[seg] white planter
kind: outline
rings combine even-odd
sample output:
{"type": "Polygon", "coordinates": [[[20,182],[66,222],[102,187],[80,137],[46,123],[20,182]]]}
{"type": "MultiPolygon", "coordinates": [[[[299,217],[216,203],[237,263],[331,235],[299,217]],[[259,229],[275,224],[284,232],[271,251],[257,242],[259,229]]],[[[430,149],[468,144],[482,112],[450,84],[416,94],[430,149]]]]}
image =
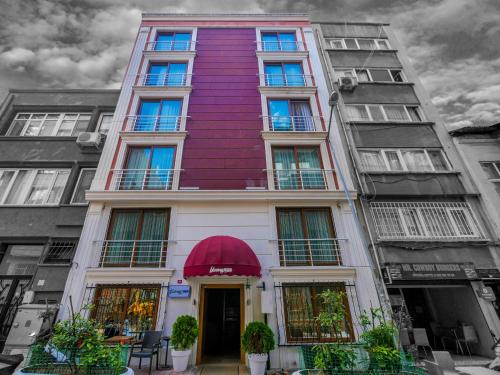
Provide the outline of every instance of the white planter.
{"type": "Polygon", "coordinates": [[[250,369],[250,374],[253,375],[263,375],[265,374],[267,359],[268,359],[268,355],[267,353],[265,354],[248,354],[248,358],[250,369]]]}
{"type": "Polygon", "coordinates": [[[175,372],[182,372],[186,370],[188,365],[190,354],[191,356],[191,349],[180,351],[173,349],[172,349],[171,353],[173,364],[173,368],[175,372]]]}

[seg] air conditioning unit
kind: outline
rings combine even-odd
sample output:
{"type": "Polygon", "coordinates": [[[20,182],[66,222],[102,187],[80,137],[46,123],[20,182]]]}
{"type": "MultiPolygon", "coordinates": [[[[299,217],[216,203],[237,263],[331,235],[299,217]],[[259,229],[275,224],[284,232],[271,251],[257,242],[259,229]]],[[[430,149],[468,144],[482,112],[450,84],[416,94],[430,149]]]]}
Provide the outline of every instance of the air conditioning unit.
{"type": "Polygon", "coordinates": [[[340,90],[347,91],[353,91],[354,89],[358,84],[357,79],[353,77],[340,77],[338,80],[338,85],[340,90]]]}
{"type": "Polygon", "coordinates": [[[34,300],[35,295],[34,291],[30,291],[32,290],[25,292],[23,297],[22,304],[31,304],[34,300]]]}
{"type": "Polygon", "coordinates": [[[77,144],[81,147],[93,147],[98,148],[100,144],[102,139],[102,135],[100,133],[94,132],[84,132],[80,133],[76,141],[77,144]]]}

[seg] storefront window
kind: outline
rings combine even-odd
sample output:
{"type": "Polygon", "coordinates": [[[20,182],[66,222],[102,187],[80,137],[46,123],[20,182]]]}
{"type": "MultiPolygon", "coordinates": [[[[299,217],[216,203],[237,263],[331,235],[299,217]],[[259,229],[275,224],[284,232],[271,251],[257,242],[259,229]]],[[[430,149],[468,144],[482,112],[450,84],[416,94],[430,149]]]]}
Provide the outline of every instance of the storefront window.
{"type": "Polygon", "coordinates": [[[98,286],[95,294],[94,305],[92,312],[92,317],[101,323],[105,327],[104,336],[108,337],[145,331],[154,329],[156,320],[159,299],[160,299],[160,285],[153,285],[151,286],[98,286]]]}
{"type": "Polygon", "coordinates": [[[296,284],[283,284],[283,291],[286,331],[287,338],[289,342],[320,342],[343,341],[352,341],[353,333],[348,301],[346,296],[344,300],[345,314],[346,318],[341,331],[336,333],[333,329],[321,328],[316,319],[319,314],[324,310],[319,295],[324,291],[328,290],[337,291],[345,294],[346,290],[344,285],[339,283],[332,283],[330,284],[316,284],[312,285],[296,284]]]}

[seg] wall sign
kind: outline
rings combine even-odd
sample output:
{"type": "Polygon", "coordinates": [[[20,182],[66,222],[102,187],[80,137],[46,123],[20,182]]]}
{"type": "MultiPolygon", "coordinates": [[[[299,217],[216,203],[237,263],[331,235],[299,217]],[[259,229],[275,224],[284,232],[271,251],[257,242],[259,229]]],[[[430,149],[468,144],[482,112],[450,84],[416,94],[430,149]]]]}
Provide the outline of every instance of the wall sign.
{"type": "Polygon", "coordinates": [[[169,298],[190,298],[191,294],[191,286],[189,285],[170,285],[168,289],[168,294],[169,298]]]}
{"type": "Polygon", "coordinates": [[[478,289],[477,288],[477,293],[479,297],[487,301],[491,301],[492,302],[496,301],[496,297],[492,288],[488,286],[486,286],[478,289]]]}
{"type": "Polygon", "coordinates": [[[477,274],[473,264],[471,263],[392,263],[386,265],[388,274],[391,280],[423,280],[460,279],[477,279],[477,274]]]}

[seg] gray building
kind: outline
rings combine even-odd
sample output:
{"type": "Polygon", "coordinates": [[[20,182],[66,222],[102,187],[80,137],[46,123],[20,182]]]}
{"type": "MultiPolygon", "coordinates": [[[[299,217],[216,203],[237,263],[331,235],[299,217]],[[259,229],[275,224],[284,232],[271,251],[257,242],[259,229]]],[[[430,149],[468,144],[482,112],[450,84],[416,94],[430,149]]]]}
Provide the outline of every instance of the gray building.
{"type": "Polygon", "coordinates": [[[498,248],[495,244],[497,236],[481,206],[478,189],[469,175],[451,138],[409,62],[405,52],[387,24],[341,22],[315,24],[315,32],[325,68],[328,73],[330,89],[341,93],[335,124],[342,127],[345,143],[350,153],[351,171],[361,193],[359,215],[367,234],[374,259],[378,262],[393,311],[408,313],[412,321],[407,325],[409,329],[424,328],[434,349],[452,349],[457,338],[466,335],[472,353],[491,357],[492,333],[500,337],[500,325],[491,290],[485,287],[485,281],[499,276],[498,248]]]}
{"type": "Polygon", "coordinates": [[[87,209],[84,193],[89,187],[97,166],[107,130],[110,126],[119,90],[10,90],[0,109],[0,353],[9,337],[7,346],[22,342],[24,332],[16,317],[17,311],[30,305],[56,305],[60,302],[67,276],[84,221],[87,209]],[[19,329],[19,334],[8,333],[14,328],[19,329]]]}

